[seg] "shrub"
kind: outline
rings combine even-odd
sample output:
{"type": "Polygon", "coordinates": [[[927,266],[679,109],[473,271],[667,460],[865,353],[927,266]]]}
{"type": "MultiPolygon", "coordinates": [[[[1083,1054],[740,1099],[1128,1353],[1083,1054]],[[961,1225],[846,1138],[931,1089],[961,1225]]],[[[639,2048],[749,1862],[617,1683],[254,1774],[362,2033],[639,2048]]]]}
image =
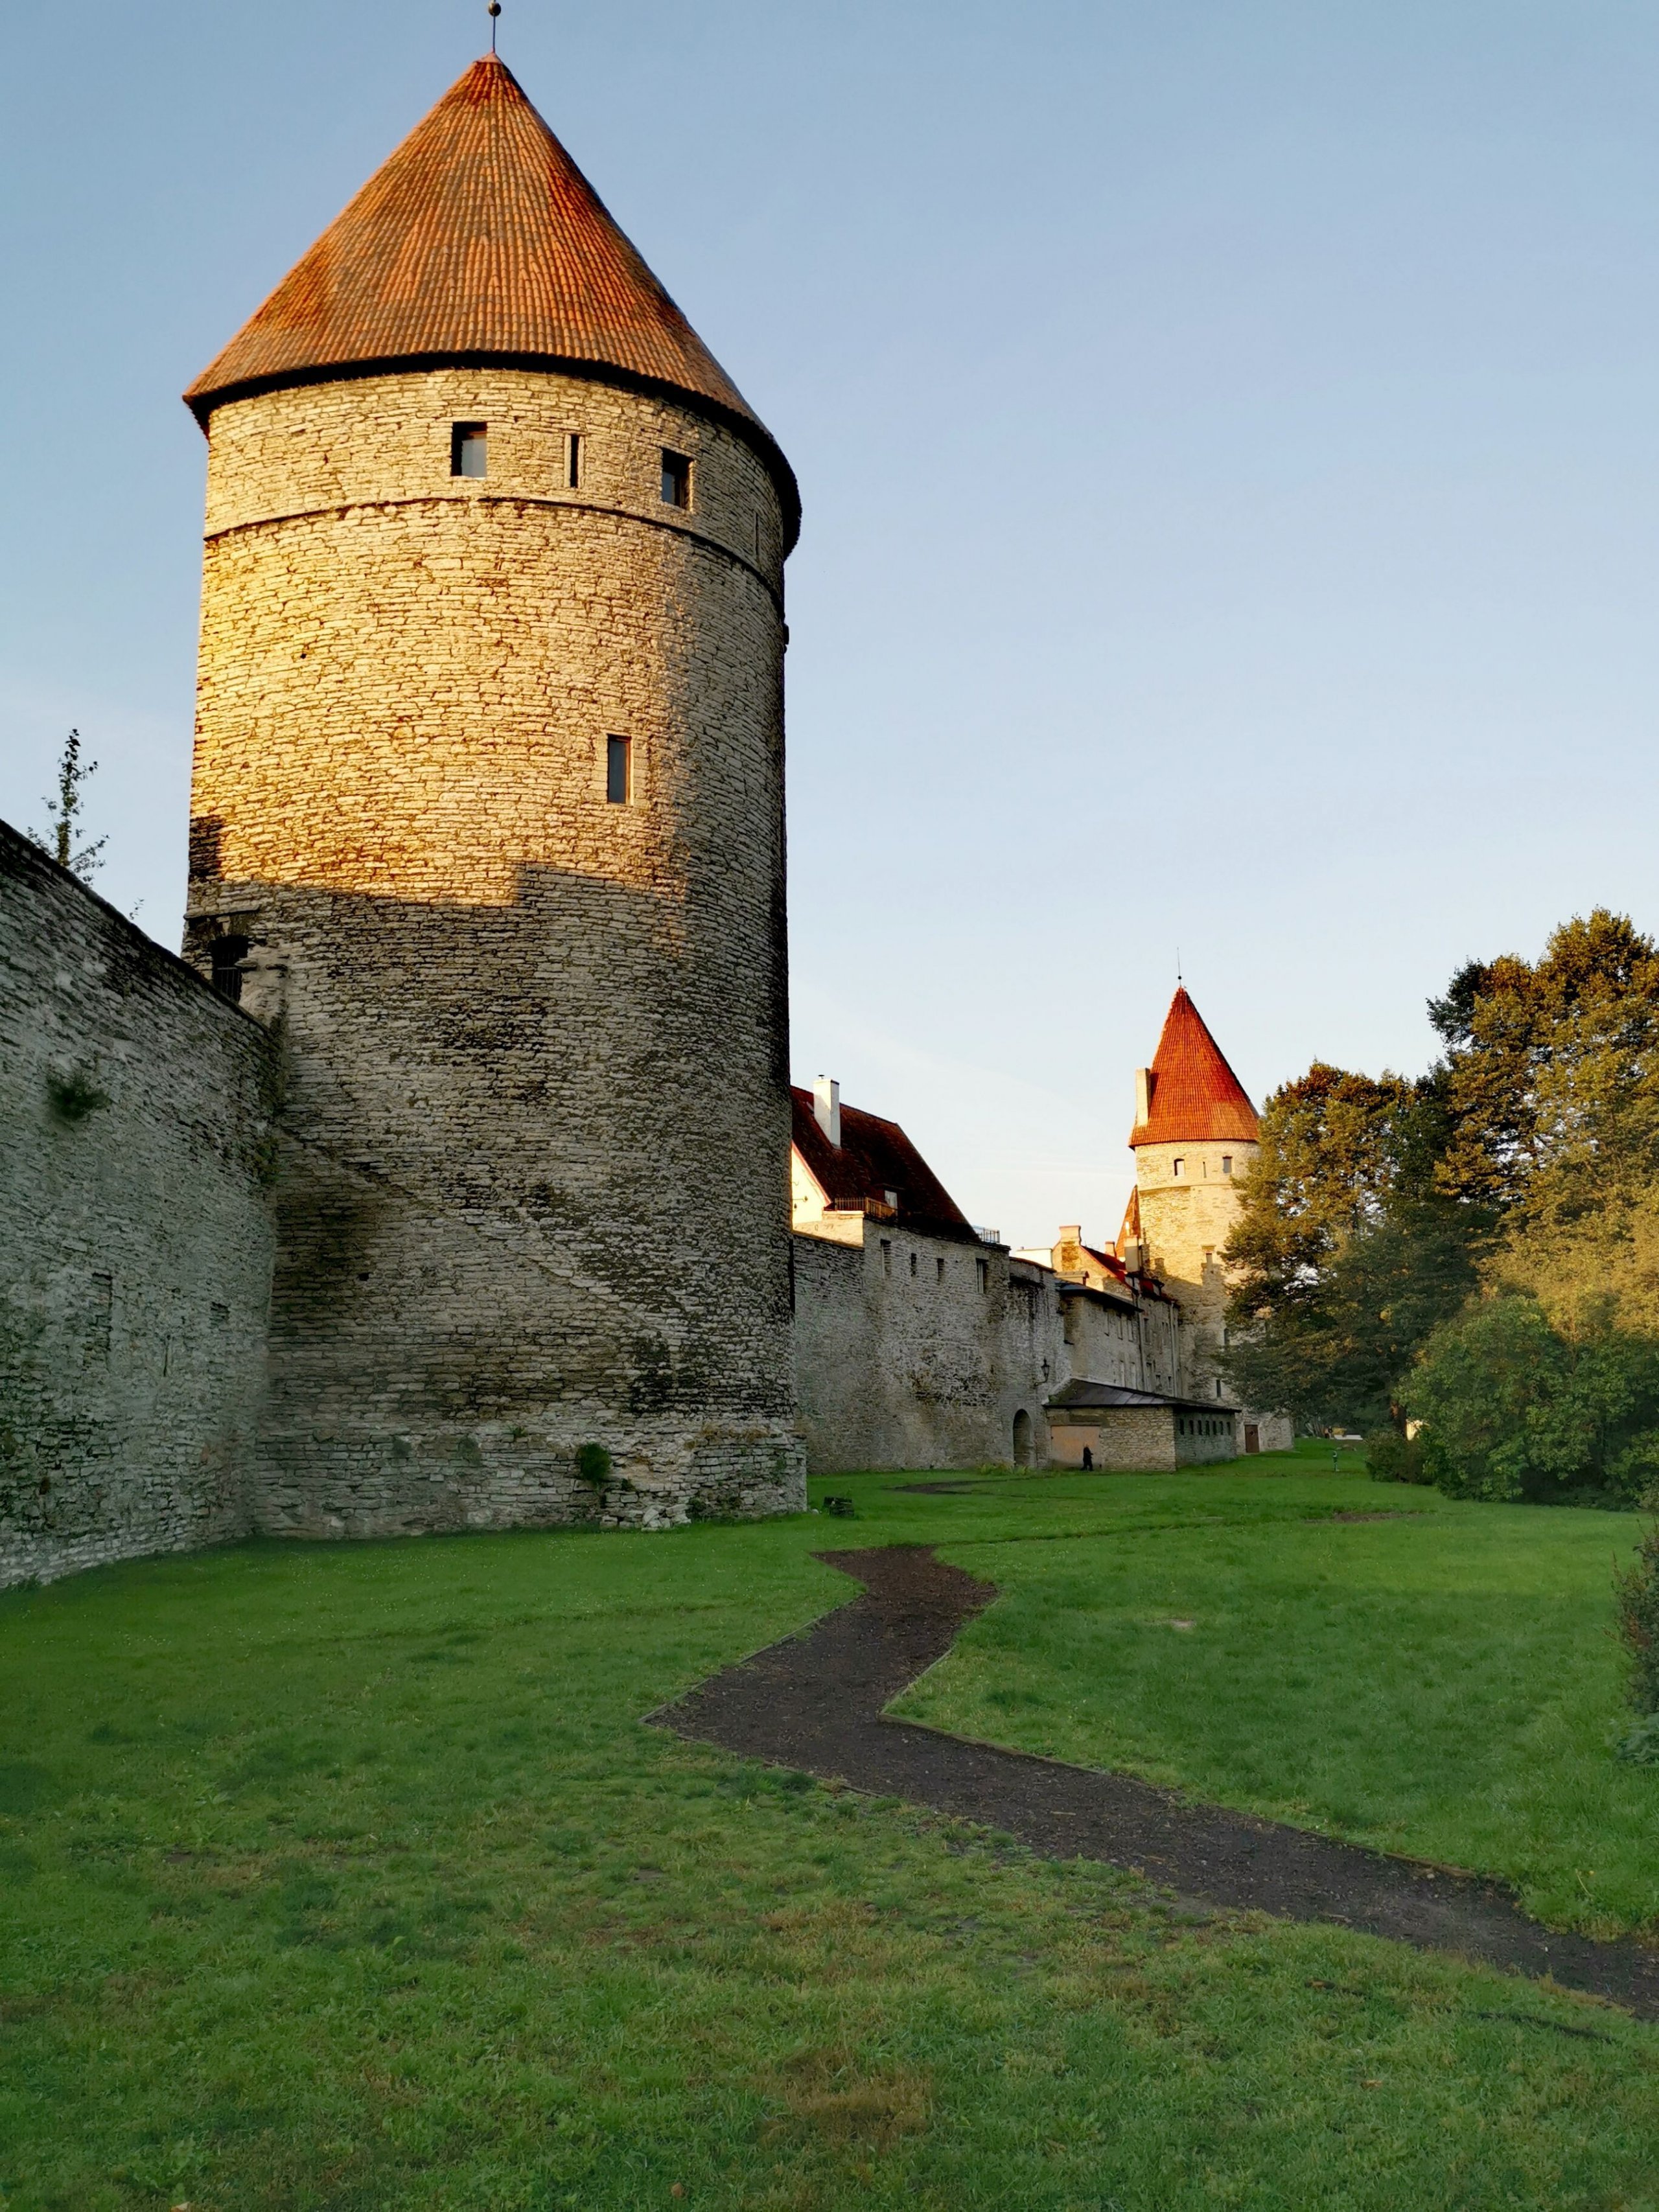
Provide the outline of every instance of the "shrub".
{"type": "Polygon", "coordinates": [[[72,1126],[87,1118],[90,1114],[111,1104],[109,1094],[98,1085],[94,1072],[82,1066],[64,1074],[49,1071],[46,1077],[46,1087],[51,1109],[58,1120],[72,1126]]]}
{"type": "Polygon", "coordinates": [[[1614,1747],[1615,1757],[1632,1764],[1659,1767],[1659,1713],[1652,1713],[1633,1723],[1620,1738],[1614,1747]]]}
{"type": "Polygon", "coordinates": [[[1431,1480],[1424,1463],[1425,1454],[1420,1438],[1407,1438],[1390,1425],[1365,1436],[1364,1443],[1368,1470],[1373,1480],[1409,1484],[1428,1484],[1431,1480]]]}
{"type": "Polygon", "coordinates": [[[602,1444],[591,1442],[580,1447],[575,1455],[575,1470],[580,1479],[596,1488],[603,1487],[611,1477],[612,1468],[611,1455],[602,1444]]]}
{"type": "Polygon", "coordinates": [[[1659,1444],[1659,1342],[1616,1328],[1608,1314],[1591,1315],[1572,1338],[1559,1330],[1531,1293],[1510,1290],[1482,1298],[1432,1334],[1402,1395],[1407,1409],[1424,1423],[1419,1439],[1428,1478],[1449,1494],[1489,1499],[1631,1504],[1648,1490],[1659,1444]]]}
{"type": "MultiPolygon", "coordinates": [[[[1632,1662],[1628,1697],[1638,1713],[1659,1720],[1659,1522],[1646,1529],[1632,1566],[1616,1576],[1615,1589],[1619,1636],[1632,1662]]],[[[1654,1759],[1641,1763],[1659,1763],[1659,1737],[1656,1736],[1654,1759]]],[[[1634,1757],[1636,1753],[1621,1748],[1621,1756],[1634,1757]]]]}

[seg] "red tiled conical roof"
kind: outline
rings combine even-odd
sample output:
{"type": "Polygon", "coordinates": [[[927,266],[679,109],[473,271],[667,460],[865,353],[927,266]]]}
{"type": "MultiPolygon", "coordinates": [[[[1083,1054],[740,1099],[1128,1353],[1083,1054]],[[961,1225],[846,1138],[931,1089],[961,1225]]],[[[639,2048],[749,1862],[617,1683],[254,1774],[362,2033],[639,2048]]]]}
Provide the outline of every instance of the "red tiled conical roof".
{"type": "Polygon", "coordinates": [[[793,520],[799,509],[793,478],[779,448],[611,217],[505,65],[492,55],[473,64],[367,183],[184,397],[204,423],[216,404],[255,391],[412,364],[490,361],[573,369],[687,396],[750,438],[773,468],[793,520]]]}
{"type": "Polygon", "coordinates": [[[1157,1143],[1257,1139],[1260,1125],[1255,1109],[1184,988],[1179,987],[1171,1003],[1151,1068],[1151,1094],[1146,1118],[1132,1130],[1128,1141],[1132,1147],[1157,1143]]]}

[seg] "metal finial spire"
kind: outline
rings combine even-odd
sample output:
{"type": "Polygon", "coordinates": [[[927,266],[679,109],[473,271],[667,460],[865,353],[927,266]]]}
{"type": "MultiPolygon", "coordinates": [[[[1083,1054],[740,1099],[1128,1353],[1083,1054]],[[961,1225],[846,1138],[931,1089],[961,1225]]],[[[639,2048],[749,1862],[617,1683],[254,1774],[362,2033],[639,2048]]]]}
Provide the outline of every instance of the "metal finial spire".
{"type": "Polygon", "coordinates": [[[489,0],[488,13],[490,19],[491,55],[495,55],[496,51],[497,21],[501,12],[501,0],[489,0]]]}

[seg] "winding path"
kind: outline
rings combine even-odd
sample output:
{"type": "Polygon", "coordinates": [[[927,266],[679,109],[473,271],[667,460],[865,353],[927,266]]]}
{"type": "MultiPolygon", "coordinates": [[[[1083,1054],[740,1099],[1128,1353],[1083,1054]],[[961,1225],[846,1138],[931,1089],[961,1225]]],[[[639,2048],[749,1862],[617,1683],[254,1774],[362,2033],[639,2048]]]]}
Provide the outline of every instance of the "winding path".
{"type": "Polygon", "coordinates": [[[802,1631],[715,1676],[649,1717],[684,1736],[1000,1829],[1048,1857],[1095,1859],[1133,1870],[1162,1887],[1224,1908],[1254,1908],[1300,1921],[1329,1922],[1558,1982],[1659,2021],[1659,1954],[1628,1938],[1606,1943],[1547,1929],[1522,1913],[1502,1887],[1224,1808],[1194,1803],[1125,1774],[1085,1770],[883,1717],[884,1706],[949,1650],[960,1626],[995,1599],[995,1588],[935,1559],[931,1547],[901,1546],[817,1555],[865,1584],[862,1595],[802,1631]]]}

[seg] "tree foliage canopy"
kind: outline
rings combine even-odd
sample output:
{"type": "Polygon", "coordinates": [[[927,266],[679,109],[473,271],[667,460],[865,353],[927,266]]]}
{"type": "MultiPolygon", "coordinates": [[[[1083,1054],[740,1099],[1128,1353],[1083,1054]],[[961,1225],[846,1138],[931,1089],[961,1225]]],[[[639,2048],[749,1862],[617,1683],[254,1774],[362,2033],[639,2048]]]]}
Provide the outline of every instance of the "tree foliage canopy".
{"type": "Polygon", "coordinates": [[[1403,1424],[1410,1405],[1439,1437],[1455,1435],[1480,1494],[1531,1495],[1539,1485],[1632,1484],[1640,1470],[1633,1441],[1646,1424],[1642,1345],[1659,1336],[1659,950],[1626,919],[1601,909],[1558,927],[1535,963],[1514,956],[1464,964],[1428,1009],[1444,1053],[1424,1078],[1368,1077],[1318,1063],[1267,1101],[1261,1149],[1226,1255],[1235,1272],[1228,1370],[1249,1402],[1289,1411],[1304,1423],[1403,1424]],[[1519,1395],[1522,1345],[1536,1358],[1534,1395],[1519,1395]],[[1503,1430],[1490,1445],[1476,1433],[1488,1419],[1503,1430]],[[1428,1363],[1425,1378],[1404,1387],[1419,1355],[1428,1363]],[[1478,1376],[1490,1384],[1477,1419],[1478,1376]]]}

